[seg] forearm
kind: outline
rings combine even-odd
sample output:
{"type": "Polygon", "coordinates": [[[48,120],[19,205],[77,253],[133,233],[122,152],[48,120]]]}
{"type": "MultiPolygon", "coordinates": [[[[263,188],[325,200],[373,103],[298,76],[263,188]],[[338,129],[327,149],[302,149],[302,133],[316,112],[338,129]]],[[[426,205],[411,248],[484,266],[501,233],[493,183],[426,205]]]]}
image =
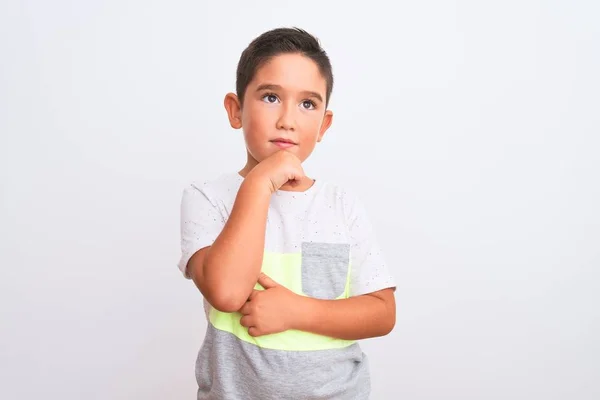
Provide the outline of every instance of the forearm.
{"type": "Polygon", "coordinates": [[[298,313],[294,318],[291,328],[323,335],[348,340],[357,340],[387,335],[394,328],[396,315],[394,296],[391,289],[387,289],[378,293],[337,300],[322,300],[305,297],[299,299],[298,313]]]}
{"type": "Polygon", "coordinates": [[[260,273],[264,251],[266,220],[270,198],[270,193],[265,186],[251,180],[245,180],[240,187],[230,215],[221,233],[208,251],[201,267],[202,271],[203,289],[207,298],[215,307],[228,312],[238,310],[244,303],[250,294],[260,273]]]}

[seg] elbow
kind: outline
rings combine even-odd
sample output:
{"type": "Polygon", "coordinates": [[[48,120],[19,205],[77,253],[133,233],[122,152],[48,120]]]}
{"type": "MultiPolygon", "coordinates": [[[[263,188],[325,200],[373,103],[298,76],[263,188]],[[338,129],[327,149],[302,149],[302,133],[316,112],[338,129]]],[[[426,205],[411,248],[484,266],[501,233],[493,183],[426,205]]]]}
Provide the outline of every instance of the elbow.
{"type": "Polygon", "coordinates": [[[235,282],[231,282],[225,275],[218,273],[218,269],[211,267],[210,252],[201,262],[193,267],[191,276],[196,285],[208,303],[214,308],[219,311],[229,313],[239,311],[246,302],[250,294],[251,288],[247,289],[239,287],[240,285],[235,282]]]}
{"type": "Polygon", "coordinates": [[[395,327],[396,321],[395,315],[390,315],[392,316],[388,317],[384,324],[382,324],[382,332],[381,336],[385,336],[391,333],[395,327]]]}
{"type": "Polygon", "coordinates": [[[213,290],[206,298],[213,308],[219,311],[226,313],[230,313],[239,311],[242,308],[247,299],[235,294],[231,289],[227,290],[224,290],[213,290]]]}
{"type": "Polygon", "coordinates": [[[392,332],[395,326],[395,319],[396,318],[392,319],[389,318],[385,320],[380,322],[375,329],[370,336],[371,337],[381,337],[386,336],[392,332]]]}
{"type": "Polygon", "coordinates": [[[393,290],[386,290],[382,299],[384,301],[385,307],[384,317],[381,325],[382,331],[382,335],[380,336],[385,336],[391,333],[395,327],[396,323],[396,304],[393,290]]]}
{"type": "Polygon", "coordinates": [[[224,281],[222,279],[211,279],[209,278],[204,280],[201,290],[202,294],[211,306],[217,310],[222,312],[229,313],[236,312],[240,310],[246,302],[250,294],[241,288],[236,287],[232,282],[224,281]]]}
{"type": "Polygon", "coordinates": [[[382,302],[377,305],[379,306],[377,322],[373,332],[375,336],[385,336],[391,333],[395,327],[396,323],[396,306],[393,292],[389,290],[385,290],[373,296],[382,302]]]}
{"type": "Polygon", "coordinates": [[[378,331],[376,336],[385,336],[391,333],[395,327],[396,321],[396,316],[395,309],[393,308],[387,310],[383,317],[378,325],[378,331]]]}

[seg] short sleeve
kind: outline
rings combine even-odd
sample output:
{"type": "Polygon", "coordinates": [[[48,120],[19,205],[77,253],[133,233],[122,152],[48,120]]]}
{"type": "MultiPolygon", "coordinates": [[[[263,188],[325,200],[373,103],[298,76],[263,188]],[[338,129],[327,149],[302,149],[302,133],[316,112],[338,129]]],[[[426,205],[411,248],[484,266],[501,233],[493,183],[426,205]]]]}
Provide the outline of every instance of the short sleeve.
{"type": "Polygon", "coordinates": [[[181,257],[178,264],[179,268],[186,278],[190,279],[186,272],[187,265],[190,258],[199,250],[205,247],[212,245],[222,230],[225,223],[225,221],[219,209],[218,204],[207,192],[206,187],[193,184],[183,190],[181,205],[180,224],[181,242],[181,257]]]}
{"type": "Polygon", "coordinates": [[[396,284],[394,278],[389,270],[386,258],[383,253],[378,242],[377,237],[371,222],[364,206],[357,197],[353,196],[347,199],[347,209],[346,207],[350,244],[350,266],[351,270],[350,279],[350,296],[357,296],[370,293],[388,288],[395,288],[396,284]]]}

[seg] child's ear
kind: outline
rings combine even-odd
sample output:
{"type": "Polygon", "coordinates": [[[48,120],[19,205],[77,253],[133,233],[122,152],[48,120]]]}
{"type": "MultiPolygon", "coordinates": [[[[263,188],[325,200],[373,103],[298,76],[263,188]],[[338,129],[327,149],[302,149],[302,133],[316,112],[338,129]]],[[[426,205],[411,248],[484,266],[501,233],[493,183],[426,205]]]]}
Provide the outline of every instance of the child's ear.
{"type": "Polygon", "coordinates": [[[227,112],[229,121],[232,128],[236,129],[240,129],[242,127],[241,110],[241,104],[236,94],[232,93],[228,93],[225,97],[224,102],[224,106],[227,112]]]}
{"type": "Polygon", "coordinates": [[[325,113],[321,126],[317,142],[321,142],[322,139],[324,135],[331,125],[333,121],[333,113],[331,110],[327,110],[325,113]]]}

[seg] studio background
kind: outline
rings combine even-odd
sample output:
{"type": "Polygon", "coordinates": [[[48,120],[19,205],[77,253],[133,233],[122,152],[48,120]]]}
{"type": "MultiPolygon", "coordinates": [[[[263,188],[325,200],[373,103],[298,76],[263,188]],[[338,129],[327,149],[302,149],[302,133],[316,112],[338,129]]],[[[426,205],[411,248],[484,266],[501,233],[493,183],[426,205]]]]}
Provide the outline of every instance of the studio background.
{"type": "Polygon", "coordinates": [[[397,326],[390,336],[363,342],[372,368],[373,399],[487,399],[563,399],[592,400],[600,398],[600,320],[598,315],[600,271],[600,111],[600,7],[596,1],[536,1],[308,2],[88,1],[8,1],[0,3],[0,399],[195,399],[194,362],[206,328],[199,291],[179,274],[179,208],[182,190],[189,182],[241,169],[246,157],[241,132],[230,129],[222,103],[224,95],[235,88],[235,67],[242,49],[257,35],[276,26],[299,26],[318,36],[331,57],[336,80],[331,104],[335,123],[305,167],[312,176],[345,185],[357,192],[366,204],[397,282],[397,326]]]}

